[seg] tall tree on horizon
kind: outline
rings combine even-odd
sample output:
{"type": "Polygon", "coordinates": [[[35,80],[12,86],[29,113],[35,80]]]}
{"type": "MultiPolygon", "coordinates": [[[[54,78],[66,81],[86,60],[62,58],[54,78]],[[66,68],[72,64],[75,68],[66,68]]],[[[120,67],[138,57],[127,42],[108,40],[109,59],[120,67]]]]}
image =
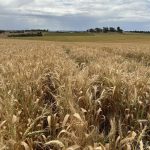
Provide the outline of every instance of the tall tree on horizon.
{"type": "Polygon", "coordinates": [[[122,33],[123,31],[118,25],[117,30],[117,32],[122,33]]]}

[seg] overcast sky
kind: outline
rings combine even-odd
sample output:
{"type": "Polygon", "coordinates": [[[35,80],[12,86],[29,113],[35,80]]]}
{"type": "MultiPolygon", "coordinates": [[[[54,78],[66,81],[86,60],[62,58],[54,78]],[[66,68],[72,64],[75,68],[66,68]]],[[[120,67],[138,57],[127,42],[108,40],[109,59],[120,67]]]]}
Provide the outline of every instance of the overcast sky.
{"type": "Polygon", "coordinates": [[[120,26],[126,30],[150,30],[150,0],[0,0],[0,29],[27,29],[40,28],[52,30],[85,30],[92,27],[113,26],[120,26]]]}

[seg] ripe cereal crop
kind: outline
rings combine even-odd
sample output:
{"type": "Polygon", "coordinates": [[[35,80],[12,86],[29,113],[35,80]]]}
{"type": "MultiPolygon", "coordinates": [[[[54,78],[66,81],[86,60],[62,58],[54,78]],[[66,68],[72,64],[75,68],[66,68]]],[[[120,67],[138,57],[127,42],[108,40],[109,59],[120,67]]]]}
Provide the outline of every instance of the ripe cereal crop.
{"type": "Polygon", "coordinates": [[[150,150],[150,44],[135,43],[90,43],[86,42],[80,43],[55,42],[45,41],[6,39],[0,39],[0,150],[34,150],[90,150],[150,150]]]}

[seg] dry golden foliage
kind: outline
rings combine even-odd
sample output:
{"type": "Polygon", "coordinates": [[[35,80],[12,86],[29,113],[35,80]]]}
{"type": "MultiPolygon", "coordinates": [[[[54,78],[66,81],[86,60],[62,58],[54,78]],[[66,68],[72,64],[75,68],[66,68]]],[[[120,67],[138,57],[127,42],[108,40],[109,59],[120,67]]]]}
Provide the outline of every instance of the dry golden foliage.
{"type": "Polygon", "coordinates": [[[0,149],[25,150],[33,149],[44,150],[52,149],[56,150],[60,149],[77,150],[103,150],[142,149],[140,150],[149,149],[150,145],[150,44],[128,43],[121,44],[117,43],[112,44],[104,43],[67,43],[36,41],[10,40],[4,39],[0,39],[0,149]]]}

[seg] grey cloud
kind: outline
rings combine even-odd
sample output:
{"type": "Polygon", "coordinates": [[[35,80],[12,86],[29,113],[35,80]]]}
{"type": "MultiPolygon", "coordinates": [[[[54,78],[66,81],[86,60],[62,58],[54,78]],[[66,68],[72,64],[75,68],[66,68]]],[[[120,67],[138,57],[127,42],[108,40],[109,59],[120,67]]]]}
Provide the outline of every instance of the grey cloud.
{"type": "Polygon", "coordinates": [[[150,11],[150,0],[113,0],[115,1],[109,0],[75,0],[71,1],[65,0],[21,0],[23,1],[17,0],[0,0],[0,28],[48,28],[54,30],[62,30],[60,29],[69,30],[82,30],[86,29],[90,27],[107,26],[115,26],[119,25],[123,27],[128,30],[133,29],[138,29],[149,30],[150,16],[149,17],[150,11]]]}

